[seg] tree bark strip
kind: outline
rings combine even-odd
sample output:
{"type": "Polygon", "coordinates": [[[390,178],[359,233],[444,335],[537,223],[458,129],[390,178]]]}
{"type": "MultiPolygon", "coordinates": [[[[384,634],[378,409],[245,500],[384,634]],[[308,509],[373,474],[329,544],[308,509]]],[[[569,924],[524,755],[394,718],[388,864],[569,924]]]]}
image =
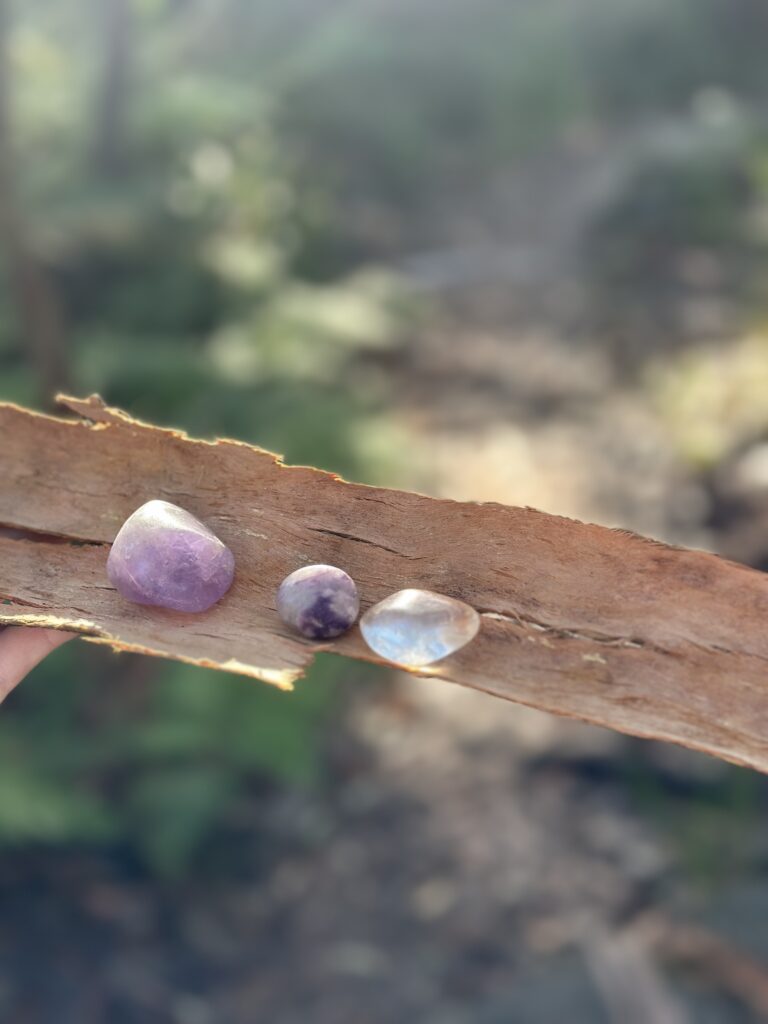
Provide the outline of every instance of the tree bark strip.
{"type": "Polygon", "coordinates": [[[58,419],[0,403],[0,524],[24,534],[0,540],[0,622],[60,626],[116,647],[226,668],[289,688],[319,649],[375,661],[356,629],[338,641],[318,646],[290,634],[277,619],[274,593],[283,576],[305,563],[326,562],[343,567],[357,580],[365,608],[397,589],[412,586],[436,590],[466,601],[483,613],[483,629],[472,644],[427,673],[515,701],[637,735],[675,742],[768,772],[768,576],[704,552],[677,549],[624,532],[552,516],[530,509],[456,502],[348,483],[311,468],[285,467],[274,454],[234,441],[205,442],[136,421],[95,398],[63,402],[83,420],[58,419]],[[233,590],[208,614],[190,616],[128,604],[111,588],[105,574],[106,550],[126,516],[150,497],[181,504],[204,521],[232,548],[238,563],[233,590]]]}

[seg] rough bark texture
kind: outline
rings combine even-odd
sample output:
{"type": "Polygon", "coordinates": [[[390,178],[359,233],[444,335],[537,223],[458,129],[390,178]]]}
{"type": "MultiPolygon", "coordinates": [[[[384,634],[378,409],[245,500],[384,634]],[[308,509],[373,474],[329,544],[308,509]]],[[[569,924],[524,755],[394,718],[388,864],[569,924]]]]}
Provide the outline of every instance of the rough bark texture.
{"type": "Polygon", "coordinates": [[[288,689],[320,648],[375,661],[356,630],[331,644],[314,645],[288,633],[275,613],[275,591],[283,576],[305,563],[326,562],[343,567],[359,582],[364,608],[407,585],[432,589],[465,600],[484,614],[481,634],[473,643],[429,673],[494,695],[634,734],[676,742],[768,772],[768,577],[704,552],[676,549],[623,532],[555,517],[529,509],[438,500],[414,494],[350,484],[315,469],[284,466],[277,456],[237,441],[193,441],[183,434],[137,422],[95,398],[63,402],[83,419],[64,421],[0,403],[0,524],[25,535],[0,539],[0,622],[62,627],[113,646],[242,672],[288,689]],[[105,575],[106,550],[126,516],[150,497],[181,504],[211,526],[236,554],[237,574],[233,589],[218,606],[200,617],[129,605],[110,587],[105,575]]]}

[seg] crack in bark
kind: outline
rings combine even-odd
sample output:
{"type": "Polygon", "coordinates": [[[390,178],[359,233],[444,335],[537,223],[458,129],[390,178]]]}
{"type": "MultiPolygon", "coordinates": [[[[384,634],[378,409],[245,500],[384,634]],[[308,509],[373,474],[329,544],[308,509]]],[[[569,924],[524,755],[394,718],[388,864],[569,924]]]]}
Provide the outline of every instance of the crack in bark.
{"type": "Polygon", "coordinates": [[[15,597],[9,594],[0,593],[0,614],[1,616],[3,607],[8,608],[12,608],[18,606],[42,610],[45,610],[45,605],[40,605],[30,601],[15,597]]]}
{"type": "Polygon", "coordinates": [[[105,541],[74,537],[68,534],[37,530],[26,526],[8,522],[0,524],[0,537],[15,541],[42,544],[68,544],[75,547],[111,547],[110,543],[105,541]]]}
{"type": "Polygon", "coordinates": [[[554,626],[520,615],[512,615],[489,609],[478,609],[479,613],[484,617],[495,620],[508,622],[521,626],[528,627],[537,631],[551,635],[557,638],[581,640],[608,646],[637,649],[652,649],[665,654],[671,653],[662,648],[635,637],[614,636],[593,632],[583,632],[572,628],[554,626]]]}
{"type": "Polygon", "coordinates": [[[357,543],[369,545],[374,547],[405,558],[411,558],[416,560],[420,560],[421,556],[414,556],[408,555],[397,549],[389,547],[379,542],[364,538],[342,531],[319,527],[309,527],[314,532],[347,540],[357,543]]]}
{"type": "MultiPolygon", "coordinates": [[[[586,632],[567,627],[554,626],[520,615],[512,615],[492,610],[477,610],[485,617],[493,620],[507,622],[520,626],[527,627],[558,639],[572,639],[594,643],[608,647],[627,649],[649,650],[668,657],[675,657],[674,651],[657,644],[635,637],[627,637],[591,632],[586,632]]],[[[761,661],[768,661],[768,657],[758,653],[737,651],[722,645],[714,644],[710,645],[700,644],[690,640],[683,640],[682,643],[689,643],[699,647],[706,652],[722,654],[737,658],[746,656],[755,658],[761,661]]]]}

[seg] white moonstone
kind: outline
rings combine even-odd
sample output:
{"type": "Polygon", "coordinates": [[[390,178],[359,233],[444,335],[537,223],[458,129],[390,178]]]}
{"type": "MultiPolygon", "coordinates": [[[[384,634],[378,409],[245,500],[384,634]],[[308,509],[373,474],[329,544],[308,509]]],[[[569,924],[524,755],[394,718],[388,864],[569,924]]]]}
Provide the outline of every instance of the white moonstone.
{"type": "Polygon", "coordinates": [[[369,609],[360,621],[361,632],[369,647],[378,655],[396,664],[408,667],[426,666],[442,659],[462,648],[476,636],[482,622],[476,610],[463,602],[434,592],[415,589],[406,589],[393,594],[369,609]]]}

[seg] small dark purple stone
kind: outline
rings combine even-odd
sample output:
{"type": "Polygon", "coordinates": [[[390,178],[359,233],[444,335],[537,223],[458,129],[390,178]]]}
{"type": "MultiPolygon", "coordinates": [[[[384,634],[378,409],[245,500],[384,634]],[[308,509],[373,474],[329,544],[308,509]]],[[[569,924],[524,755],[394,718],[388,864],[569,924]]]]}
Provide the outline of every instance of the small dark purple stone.
{"type": "Polygon", "coordinates": [[[202,612],[211,607],[230,589],[234,575],[234,555],[212,531],[190,513],[179,507],[161,500],[152,500],[143,505],[126,520],[115,538],[107,562],[107,573],[111,582],[123,597],[136,603],[163,607],[184,612],[202,612]]]}
{"type": "Polygon", "coordinates": [[[347,631],[356,621],[360,606],[356,585],[350,576],[341,569],[327,565],[312,565],[292,572],[280,585],[277,596],[277,611],[283,621],[309,639],[323,640],[336,637],[347,631]]]}

